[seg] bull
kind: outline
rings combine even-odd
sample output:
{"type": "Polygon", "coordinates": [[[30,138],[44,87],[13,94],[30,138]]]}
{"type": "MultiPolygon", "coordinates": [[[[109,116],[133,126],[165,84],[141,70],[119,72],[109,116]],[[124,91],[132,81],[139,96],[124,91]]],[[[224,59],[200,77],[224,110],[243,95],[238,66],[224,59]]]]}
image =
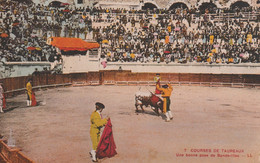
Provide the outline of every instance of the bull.
{"type": "Polygon", "coordinates": [[[159,113],[159,109],[160,109],[162,113],[163,111],[163,101],[157,96],[151,92],[136,92],[135,97],[135,102],[136,112],[138,112],[138,107],[139,105],[142,110],[143,113],[144,111],[143,106],[147,106],[145,107],[151,106],[152,110],[156,112],[155,113],[159,116],[160,115],[159,113]]]}

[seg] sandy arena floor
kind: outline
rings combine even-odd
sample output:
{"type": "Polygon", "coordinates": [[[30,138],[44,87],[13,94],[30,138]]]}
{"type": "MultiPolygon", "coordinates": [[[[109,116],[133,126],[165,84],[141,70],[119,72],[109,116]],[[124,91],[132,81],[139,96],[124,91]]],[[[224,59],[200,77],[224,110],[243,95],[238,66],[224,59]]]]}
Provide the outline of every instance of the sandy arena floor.
{"type": "MultiPolygon", "coordinates": [[[[145,113],[135,114],[134,98],[134,94],[139,90],[139,86],[87,86],[83,87],[74,87],[43,90],[36,92],[36,97],[38,101],[46,102],[46,105],[34,107],[26,107],[26,95],[21,95],[7,100],[9,107],[14,108],[0,115],[0,133],[8,139],[10,128],[14,133],[14,137],[17,147],[21,148],[23,153],[38,163],[84,163],[91,162],[88,152],[90,151],[92,146],[89,134],[90,124],[90,115],[95,108],[94,104],[98,101],[103,102],[107,108],[103,111],[103,117],[110,116],[113,127],[113,132],[118,154],[112,158],[107,158],[100,160],[100,162],[109,163],[173,163],[213,163],[217,162],[222,163],[260,163],[260,104],[259,100],[260,94],[260,89],[234,88],[220,88],[175,86],[171,98],[172,102],[171,109],[174,114],[174,119],[170,122],[166,122],[160,117],[156,116],[150,108],[145,108],[145,113]]],[[[142,87],[141,91],[154,90],[154,87],[142,87]]]]}

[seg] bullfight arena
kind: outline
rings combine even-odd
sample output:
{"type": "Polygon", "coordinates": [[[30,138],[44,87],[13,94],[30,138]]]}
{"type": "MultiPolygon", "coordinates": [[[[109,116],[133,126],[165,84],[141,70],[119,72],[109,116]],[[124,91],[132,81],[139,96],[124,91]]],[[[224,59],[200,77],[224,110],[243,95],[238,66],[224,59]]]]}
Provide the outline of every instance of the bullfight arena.
{"type": "Polygon", "coordinates": [[[103,117],[110,116],[113,127],[114,138],[117,148],[117,155],[111,158],[106,158],[98,161],[106,163],[121,163],[125,162],[134,163],[166,163],[171,162],[182,163],[260,163],[260,105],[259,101],[260,93],[259,89],[253,88],[201,87],[203,86],[173,86],[173,92],[171,96],[171,109],[174,117],[172,121],[166,122],[161,116],[157,116],[150,107],[145,108],[145,112],[136,114],[135,111],[135,100],[134,96],[136,91],[154,91],[156,86],[120,86],[82,86],[78,87],[65,87],[53,89],[42,89],[36,92],[37,101],[42,105],[34,107],[26,107],[26,94],[6,99],[9,110],[0,115],[0,130],[5,139],[8,139],[10,129],[12,129],[16,147],[20,148],[24,154],[37,163],[83,163],[92,162],[89,153],[92,147],[89,133],[90,127],[90,116],[95,108],[95,102],[99,101],[105,104],[106,108],[103,112],[103,117]]]}

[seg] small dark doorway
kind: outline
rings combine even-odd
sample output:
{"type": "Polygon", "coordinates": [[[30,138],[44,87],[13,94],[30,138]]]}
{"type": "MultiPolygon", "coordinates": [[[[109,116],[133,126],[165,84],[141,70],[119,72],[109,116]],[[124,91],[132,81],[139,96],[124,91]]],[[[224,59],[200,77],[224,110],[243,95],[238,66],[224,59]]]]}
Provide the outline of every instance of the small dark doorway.
{"type": "Polygon", "coordinates": [[[215,12],[217,8],[217,7],[214,3],[208,2],[204,3],[202,3],[199,7],[199,9],[202,14],[204,14],[206,10],[208,10],[210,14],[211,13],[215,13],[215,12]]]}
{"type": "Polygon", "coordinates": [[[238,1],[234,3],[230,6],[231,11],[232,10],[239,10],[245,7],[249,7],[250,5],[246,2],[242,1],[238,1]]]}
{"type": "Polygon", "coordinates": [[[178,3],[174,3],[170,6],[169,10],[173,10],[177,8],[181,8],[184,9],[188,8],[186,4],[181,2],[176,2],[178,3]]]}
{"type": "Polygon", "coordinates": [[[157,9],[157,6],[151,3],[145,3],[143,7],[142,6],[142,10],[146,10],[149,9],[150,10],[157,9]]]}
{"type": "Polygon", "coordinates": [[[79,4],[83,4],[83,0],[77,0],[78,5],[79,4]]]}

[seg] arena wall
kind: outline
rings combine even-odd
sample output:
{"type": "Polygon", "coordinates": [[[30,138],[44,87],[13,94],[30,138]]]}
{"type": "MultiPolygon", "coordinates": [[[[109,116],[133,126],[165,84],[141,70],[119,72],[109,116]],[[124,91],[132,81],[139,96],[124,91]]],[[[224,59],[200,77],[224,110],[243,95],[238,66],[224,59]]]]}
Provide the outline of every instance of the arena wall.
{"type": "Polygon", "coordinates": [[[104,69],[98,59],[94,59],[92,60],[88,59],[88,56],[72,56],[64,57],[63,55],[63,73],[67,74],[72,73],[82,73],[91,71],[108,70],[118,70],[120,66],[124,70],[131,70],[132,72],[147,73],[157,72],[164,73],[203,73],[226,74],[260,74],[260,63],[251,63],[229,64],[220,64],[198,63],[186,63],[188,64],[172,63],[167,64],[165,63],[151,63],[129,62],[122,63],[120,62],[108,62],[106,67],[104,69]]]}
{"type": "Polygon", "coordinates": [[[25,76],[31,75],[35,70],[36,69],[38,69],[38,71],[43,71],[45,67],[48,70],[52,67],[50,66],[54,63],[46,62],[6,62],[2,65],[0,65],[0,70],[2,73],[0,74],[0,78],[12,77],[25,76]]]}
{"type": "MultiPolygon", "coordinates": [[[[35,90],[45,88],[63,86],[68,86],[72,85],[76,86],[89,85],[155,85],[154,78],[157,74],[155,72],[151,73],[142,73],[127,71],[122,71],[113,70],[109,71],[99,71],[84,73],[58,74],[44,74],[44,73],[32,76],[9,78],[1,79],[0,81],[3,82],[6,97],[8,97],[23,93],[25,93],[25,86],[29,78],[33,78],[33,86],[35,90]]],[[[161,73],[162,83],[166,83],[170,82],[174,85],[189,85],[212,86],[217,86],[240,87],[260,87],[260,74],[219,74],[187,73],[161,73]]]]}
{"type": "Polygon", "coordinates": [[[120,66],[124,70],[130,70],[133,72],[143,72],[143,73],[147,72],[151,73],[153,72],[168,73],[202,73],[223,74],[260,74],[260,64],[219,64],[197,63],[190,63],[186,64],[174,63],[165,64],[167,63],[137,63],[131,62],[133,63],[108,63],[106,68],[104,69],[107,70],[118,70],[120,66]]]}
{"type": "MultiPolygon", "coordinates": [[[[91,59],[88,55],[84,56],[73,56],[63,57],[63,63],[58,64],[58,67],[62,70],[64,74],[77,73],[82,73],[103,70],[111,71],[118,70],[120,66],[124,70],[128,70],[137,73],[151,73],[155,72],[162,73],[197,73],[228,74],[260,74],[260,63],[251,63],[229,64],[219,64],[197,63],[186,63],[188,64],[172,63],[167,64],[165,63],[151,63],[129,62],[125,63],[117,62],[108,62],[106,67],[104,68],[98,60],[97,58],[91,59]]],[[[48,70],[52,69],[54,63],[46,62],[6,62],[4,66],[0,67],[0,72],[1,70],[0,78],[15,77],[25,76],[32,75],[36,68],[40,71],[44,71],[44,68],[48,70]]]]}

